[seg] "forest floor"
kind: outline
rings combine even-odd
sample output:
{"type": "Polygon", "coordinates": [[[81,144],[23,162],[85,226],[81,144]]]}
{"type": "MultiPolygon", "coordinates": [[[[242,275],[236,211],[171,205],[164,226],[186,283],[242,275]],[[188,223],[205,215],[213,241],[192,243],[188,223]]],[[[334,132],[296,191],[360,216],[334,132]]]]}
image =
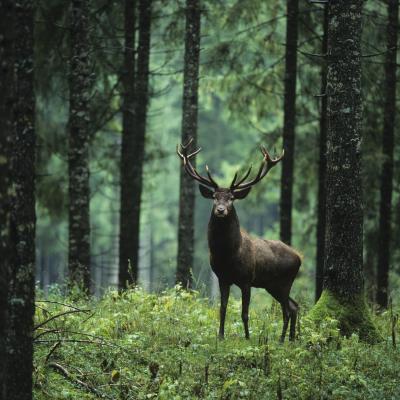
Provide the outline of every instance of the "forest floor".
{"type": "Polygon", "coordinates": [[[112,290],[99,300],[71,300],[52,293],[46,300],[38,299],[37,306],[35,337],[35,370],[34,375],[35,399],[168,399],[332,399],[400,399],[400,351],[393,343],[393,330],[396,339],[400,326],[393,328],[396,313],[392,310],[373,317],[385,340],[376,345],[361,343],[356,335],[346,338],[340,336],[334,320],[327,320],[317,331],[301,313],[297,342],[278,344],[282,324],[280,307],[275,303],[250,312],[251,340],[244,340],[240,313],[240,302],[231,298],[228,309],[225,341],[217,340],[218,307],[195,292],[191,293],[175,288],[159,294],[149,294],[139,289],[129,290],[121,295],[112,290]]]}

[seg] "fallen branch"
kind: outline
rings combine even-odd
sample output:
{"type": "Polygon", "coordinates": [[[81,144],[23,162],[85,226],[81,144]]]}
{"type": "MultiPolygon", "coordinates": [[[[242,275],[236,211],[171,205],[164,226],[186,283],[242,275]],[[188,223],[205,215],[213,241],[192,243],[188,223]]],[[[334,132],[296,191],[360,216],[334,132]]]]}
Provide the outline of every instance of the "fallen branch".
{"type": "Polygon", "coordinates": [[[91,393],[100,398],[106,398],[111,399],[113,398],[104,393],[102,393],[97,389],[89,384],[75,377],[63,366],[58,363],[52,362],[48,363],[48,367],[52,368],[53,369],[57,372],[64,376],[66,379],[76,386],[85,390],[91,393]]]}
{"type": "Polygon", "coordinates": [[[69,310],[53,316],[49,318],[43,322],[39,324],[34,327],[34,330],[38,330],[37,329],[58,318],[65,315],[77,313],[90,313],[90,310],[83,310],[76,309],[72,310],[69,310]]]}

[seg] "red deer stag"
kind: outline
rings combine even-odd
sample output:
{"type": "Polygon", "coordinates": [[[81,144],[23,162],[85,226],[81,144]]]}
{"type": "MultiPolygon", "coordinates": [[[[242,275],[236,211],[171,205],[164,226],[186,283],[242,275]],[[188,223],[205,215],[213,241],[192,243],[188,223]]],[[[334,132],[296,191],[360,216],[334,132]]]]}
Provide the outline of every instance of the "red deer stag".
{"type": "Polygon", "coordinates": [[[301,264],[301,258],[296,251],[281,241],[260,239],[251,237],[248,233],[240,228],[239,220],[232,202],[237,199],[244,199],[254,185],[267,175],[268,171],[282,159],[283,153],[280,157],[272,159],[264,147],[260,147],[264,158],[254,179],[246,181],[251,171],[251,167],[240,180],[237,172],[229,188],[221,188],[212,177],[206,165],[207,177],[200,175],[191,163],[191,159],[200,152],[201,148],[189,153],[189,149],[192,139],[187,144],[178,146],[177,153],[182,160],[184,168],[188,175],[200,183],[199,188],[203,197],[213,199],[214,203],[208,227],[208,240],[211,267],[218,278],[221,296],[219,337],[223,339],[226,311],[231,285],[235,283],[242,291],[242,317],[246,339],[249,339],[248,318],[248,313],[251,294],[251,287],[264,288],[281,304],[283,315],[283,327],[280,341],[284,341],[290,319],[290,332],[289,339],[294,341],[298,304],[289,296],[292,285],[301,264]]]}

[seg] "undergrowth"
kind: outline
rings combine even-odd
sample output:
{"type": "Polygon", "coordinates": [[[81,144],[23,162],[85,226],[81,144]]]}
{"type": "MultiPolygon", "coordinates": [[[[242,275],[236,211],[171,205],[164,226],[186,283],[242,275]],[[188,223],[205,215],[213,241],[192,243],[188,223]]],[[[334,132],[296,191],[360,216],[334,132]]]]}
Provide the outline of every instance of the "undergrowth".
{"type": "Polygon", "coordinates": [[[278,341],[281,328],[281,310],[277,304],[250,313],[251,340],[244,340],[240,313],[240,302],[231,298],[228,310],[225,341],[217,340],[218,308],[195,292],[188,292],[176,288],[159,294],[149,294],[140,289],[133,289],[120,294],[112,290],[99,300],[67,299],[54,294],[45,300],[38,299],[37,305],[35,337],[35,369],[34,374],[35,398],[39,400],[72,399],[203,399],[400,399],[399,373],[400,353],[393,342],[397,334],[395,311],[391,310],[373,318],[386,340],[373,346],[361,342],[356,335],[344,339],[339,333],[336,321],[327,319],[316,332],[306,318],[300,317],[297,342],[280,345],[278,341]]]}

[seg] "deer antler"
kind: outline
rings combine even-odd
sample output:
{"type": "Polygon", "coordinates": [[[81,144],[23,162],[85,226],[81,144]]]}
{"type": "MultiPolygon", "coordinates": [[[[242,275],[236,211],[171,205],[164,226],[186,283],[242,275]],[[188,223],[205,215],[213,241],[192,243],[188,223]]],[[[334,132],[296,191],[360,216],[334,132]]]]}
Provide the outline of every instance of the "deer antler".
{"type": "Polygon", "coordinates": [[[197,155],[201,151],[201,147],[189,154],[188,153],[188,149],[192,142],[193,142],[193,138],[190,138],[186,144],[177,145],[176,151],[179,157],[182,159],[184,168],[188,175],[202,184],[211,188],[216,189],[219,187],[215,180],[212,178],[211,174],[207,165],[206,166],[206,170],[208,178],[201,176],[193,166],[190,161],[190,159],[197,155]]]}
{"type": "Polygon", "coordinates": [[[284,149],[281,155],[273,160],[264,146],[260,146],[263,156],[263,159],[258,172],[256,176],[251,180],[247,182],[243,182],[247,179],[251,171],[252,167],[251,165],[249,169],[245,175],[236,183],[237,178],[239,174],[236,173],[230,187],[231,190],[242,190],[250,187],[258,183],[261,179],[265,177],[271,168],[276,165],[280,161],[281,161],[284,155],[284,149]]]}

